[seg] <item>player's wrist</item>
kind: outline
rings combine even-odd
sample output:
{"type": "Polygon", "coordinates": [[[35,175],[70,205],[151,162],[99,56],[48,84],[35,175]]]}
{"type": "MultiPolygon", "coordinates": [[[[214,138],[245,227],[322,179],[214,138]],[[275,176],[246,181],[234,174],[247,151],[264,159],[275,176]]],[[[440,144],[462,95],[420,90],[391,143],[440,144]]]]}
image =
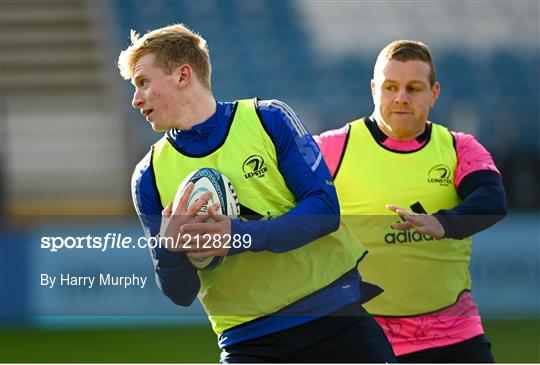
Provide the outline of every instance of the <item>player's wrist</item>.
{"type": "Polygon", "coordinates": [[[250,221],[242,221],[238,219],[231,219],[231,237],[240,238],[240,241],[245,244],[237,245],[235,244],[231,245],[227,256],[233,256],[242,253],[250,251],[259,251],[254,248],[256,244],[255,239],[255,235],[253,234],[252,225],[250,221]],[[249,240],[249,245],[244,243],[249,240]]]}
{"type": "Polygon", "coordinates": [[[442,236],[437,239],[441,239],[448,238],[447,233],[451,228],[451,221],[448,216],[444,214],[440,211],[432,215],[440,224],[442,229],[442,236]]]}
{"type": "MultiPolygon", "coordinates": [[[[187,261],[187,258],[185,252],[181,252],[173,251],[168,249],[164,246],[160,245],[155,245],[157,246],[152,248],[152,252],[155,259],[158,260],[158,265],[161,267],[169,267],[167,268],[175,267],[183,263],[183,261],[187,261]]],[[[155,236],[156,242],[161,242],[161,235],[159,234],[155,236]]]]}

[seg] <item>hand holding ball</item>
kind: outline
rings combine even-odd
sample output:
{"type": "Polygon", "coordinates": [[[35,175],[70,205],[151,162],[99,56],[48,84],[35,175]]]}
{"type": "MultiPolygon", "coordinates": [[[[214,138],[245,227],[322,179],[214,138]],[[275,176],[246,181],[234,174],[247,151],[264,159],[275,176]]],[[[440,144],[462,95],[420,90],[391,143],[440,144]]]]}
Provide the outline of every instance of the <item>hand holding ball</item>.
{"type": "MultiPolygon", "coordinates": [[[[209,192],[211,197],[199,207],[196,215],[202,216],[208,214],[208,209],[216,203],[220,203],[217,215],[225,215],[231,218],[236,218],[240,212],[239,204],[234,187],[227,177],[216,170],[211,168],[202,168],[191,173],[183,180],[178,189],[175,197],[173,201],[173,211],[180,204],[180,200],[189,183],[193,183],[193,188],[190,195],[187,199],[185,209],[187,210],[192,206],[204,200],[209,192]]],[[[223,256],[216,256],[199,259],[188,257],[191,263],[198,269],[210,269],[215,267],[222,262],[223,256]]]]}

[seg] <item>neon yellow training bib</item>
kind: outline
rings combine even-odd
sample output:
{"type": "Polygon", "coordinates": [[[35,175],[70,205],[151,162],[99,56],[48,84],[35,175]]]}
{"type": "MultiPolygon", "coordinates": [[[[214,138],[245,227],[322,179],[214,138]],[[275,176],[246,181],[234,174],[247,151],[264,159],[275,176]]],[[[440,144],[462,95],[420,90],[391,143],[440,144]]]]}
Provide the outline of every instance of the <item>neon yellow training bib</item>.
{"type": "Polygon", "coordinates": [[[410,210],[412,205],[419,202],[428,214],[455,206],[461,201],[452,183],[457,161],[451,133],[440,125],[432,124],[431,138],[422,149],[409,153],[403,153],[387,150],[375,141],[362,119],[350,124],[349,139],[335,182],[343,217],[359,239],[367,248],[369,253],[359,266],[364,280],[377,284],[384,289],[384,293],[364,305],[371,314],[383,316],[409,316],[433,312],[453,304],[463,290],[470,289],[471,281],[468,269],[472,239],[456,240],[448,239],[436,240],[413,230],[399,231],[391,228],[391,224],[399,221],[399,217],[385,208],[385,204],[393,204],[410,210]]]}
{"type": "MultiPolygon", "coordinates": [[[[225,258],[222,264],[213,270],[199,271],[201,282],[199,297],[218,336],[228,329],[254,319],[271,314],[328,285],[353,268],[366,249],[358,243],[353,243],[343,225],[339,230],[294,250],[285,253],[259,252],[246,252],[225,258]]],[[[275,217],[283,214],[295,206],[296,201],[279,171],[275,147],[260,121],[256,109],[255,99],[237,101],[228,135],[222,145],[214,151],[202,157],[190,157],[177,150],[165,136],[154,145],[152,161],[157,187],[163,207],[171,202],[180,183],[190,172],[203,167],[211,167],[225,174],[235,187],[240,204],[264,216],[275,217]]]]}

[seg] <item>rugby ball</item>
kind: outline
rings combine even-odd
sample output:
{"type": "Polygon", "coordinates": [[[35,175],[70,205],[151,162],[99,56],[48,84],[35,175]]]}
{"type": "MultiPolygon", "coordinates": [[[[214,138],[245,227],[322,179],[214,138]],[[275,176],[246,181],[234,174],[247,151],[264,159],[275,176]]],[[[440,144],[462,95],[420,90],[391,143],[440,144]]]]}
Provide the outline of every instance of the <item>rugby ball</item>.
{"type": "MultiPolygon", "coordinates": [[[[217,214],[226,215],[232,218],[237,218],[240,213],[240,208],[236,192],[232,184],[227,177],[217,170],[210,168],[202,168],[192,172],[183,180],[178,189],[173,202],[173,208],[177,206],[182,195],[185,189],[190,182],[194,182],[194,187],[192,192],[187,201],[186,209],[197,201],[201,196],[207,192],[211,192],[213,196],[199,210],[197,214],[202,215],[206,214],[209,207],[216,203],[220,203],[220,210],[217,214]]],[[[192,264],[199,270],[208,270],[216,267],[223,261],[223,256],[216,256],[203,259],[189,259],[192,264]]]]}

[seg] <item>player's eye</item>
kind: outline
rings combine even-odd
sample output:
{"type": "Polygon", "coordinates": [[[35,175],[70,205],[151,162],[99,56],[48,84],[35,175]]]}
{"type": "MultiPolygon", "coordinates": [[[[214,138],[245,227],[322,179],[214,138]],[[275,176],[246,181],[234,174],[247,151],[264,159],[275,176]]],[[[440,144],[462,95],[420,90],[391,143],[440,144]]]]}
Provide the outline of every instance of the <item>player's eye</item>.
{"type": "Polygon", "coordinates": [[[408,89],[411,92],[416,92],[414,93],[420,92],[424,89],[420,86],[409,86],[408,89]]]}
{"type": "Polygon", "coordinates": [[[148,82],[148,80],[146,79],[138,79],[135,84],[135,86],[140,88],[141,87],[147,86],[148,82]]]}

